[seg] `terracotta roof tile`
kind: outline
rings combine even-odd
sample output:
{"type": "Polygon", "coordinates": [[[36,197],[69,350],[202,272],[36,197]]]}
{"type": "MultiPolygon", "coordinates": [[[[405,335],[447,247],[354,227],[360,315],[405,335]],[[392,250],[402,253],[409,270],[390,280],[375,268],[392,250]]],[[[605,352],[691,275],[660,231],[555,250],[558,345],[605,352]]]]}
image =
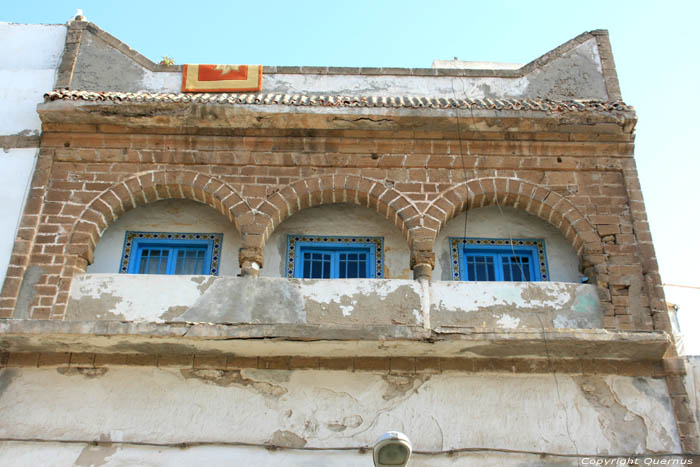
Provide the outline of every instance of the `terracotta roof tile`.
{"type": "Polygon", "coordinates": [[[597,112],[617,112],[634,111],[634,108],[621,101],[608,102],[589,100],[569,100],[565,101],[526,99],[498,99],[486,98],[482,99],[468,98],[463,99],[398,96],[357,96],[260,93],[223,93],[219,94],[197,93],[147,93],[99,92],[71,90],[53,90],[44,95],[45,101],[64,100],[127,102],[178,103],[208,103],[212,104],[277,105],[327,107],[405,108],[455,109],[525,111],[560,112],[592,111],[597,112]]]}

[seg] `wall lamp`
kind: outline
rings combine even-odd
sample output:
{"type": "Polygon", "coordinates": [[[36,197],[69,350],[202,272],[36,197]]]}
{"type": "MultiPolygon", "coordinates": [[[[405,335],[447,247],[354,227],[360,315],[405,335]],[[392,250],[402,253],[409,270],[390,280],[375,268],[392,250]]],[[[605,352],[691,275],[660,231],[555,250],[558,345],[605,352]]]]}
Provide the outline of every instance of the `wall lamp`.
{"type": "Polygon", "coordinates": [[[406,435],[402,433],[393,431],[382,434],[375,443],[373,450],[373,458],[375,467],[396,466],[405,466],[408,462],[412,452],[412,447],[410,441],[406,435]]]}

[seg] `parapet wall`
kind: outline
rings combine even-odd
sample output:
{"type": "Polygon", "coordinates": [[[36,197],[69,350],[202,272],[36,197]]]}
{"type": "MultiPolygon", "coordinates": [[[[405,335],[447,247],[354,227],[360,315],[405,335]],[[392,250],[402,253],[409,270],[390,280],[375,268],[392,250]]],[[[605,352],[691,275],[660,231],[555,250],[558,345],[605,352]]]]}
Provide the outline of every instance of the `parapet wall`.
{"type": "MultiPolygon", "coordinates": [[[[558,100],[587,99],[603,101],[615,101],[621,98],[607,31],[599,30],[582,34],[544,55],[517,69],[389,68],[303,66],[265,66],[262,93],[286,95],[335,95],[348,96],[359,95],[371,97],[404,95],[418,97],[441,98],[540,99],[558,100]]],[[[182,67],[158,65],[91,23],[73,21],[69,23],[68,52],[64,58],[57,87],[91,91],[178,93],[181,88],[182,67]]]]}

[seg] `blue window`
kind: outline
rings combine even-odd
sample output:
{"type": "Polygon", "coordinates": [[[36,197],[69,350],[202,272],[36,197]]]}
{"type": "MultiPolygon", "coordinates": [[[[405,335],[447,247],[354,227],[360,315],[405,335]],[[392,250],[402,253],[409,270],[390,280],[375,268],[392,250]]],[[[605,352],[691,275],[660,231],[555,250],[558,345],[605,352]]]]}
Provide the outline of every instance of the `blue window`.
{"type": "Polygon", "coordinates": [[[143,274],[198,275],[217,275],[220,260],[222,235],[217,233],[202,233],[140,232],[128,231],[126,233],[120,269],[120,273],[143,274]]]}
{"type": "Polygon", "coordinates": [[[453,279],[471,281],[548,281],[548,270],[543,239],[499,239],[477,238],[450,238],[450,244],[453,272],[453,279]]]}
{"type": "Polygon", "coordinates": [[[287,277],[302,278],[342,278],[383,278],[383,238],[379,237],[314,236],[289,235],[287,247],[287,277]]]}

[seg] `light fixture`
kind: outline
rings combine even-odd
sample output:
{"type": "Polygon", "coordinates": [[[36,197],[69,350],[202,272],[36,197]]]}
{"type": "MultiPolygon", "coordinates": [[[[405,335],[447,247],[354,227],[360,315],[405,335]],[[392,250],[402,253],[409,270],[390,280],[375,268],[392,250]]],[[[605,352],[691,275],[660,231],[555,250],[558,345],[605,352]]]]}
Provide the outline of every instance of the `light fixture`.
{"type": "Polygon", "coordinates": [[[410,441],[406,435],[402,433],[393,431],[382,434],[375,443],[373,451],[373,458],[375,467],[396,466],[405,466],[409,459],[412,451],[412,447],[410,441]]]}

